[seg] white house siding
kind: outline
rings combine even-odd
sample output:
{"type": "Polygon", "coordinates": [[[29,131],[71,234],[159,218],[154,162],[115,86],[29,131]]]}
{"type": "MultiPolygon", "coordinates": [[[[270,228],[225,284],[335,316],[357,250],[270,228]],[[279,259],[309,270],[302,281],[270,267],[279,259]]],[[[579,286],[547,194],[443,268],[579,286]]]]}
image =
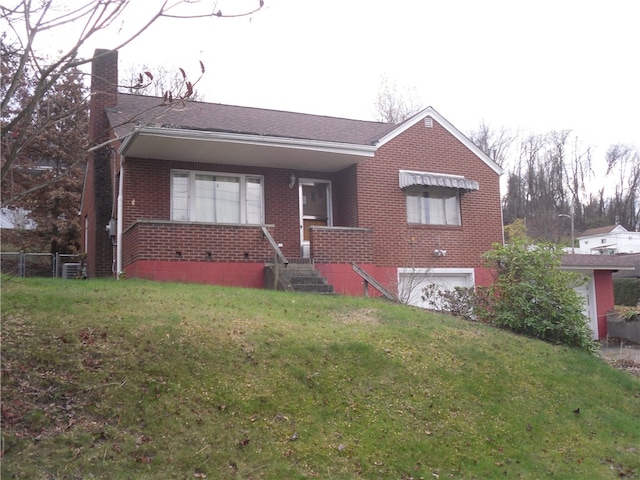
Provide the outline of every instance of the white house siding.
{"type": "Polygon", "coordinates": [[[578,237],[579,247],[575,253],[590,254],[608,254],[631,253],[640,253],[640,232],[631,232],[627,231],[622,227],[618,226],[610,232],[601,234],[583,237],[578,237]]]}

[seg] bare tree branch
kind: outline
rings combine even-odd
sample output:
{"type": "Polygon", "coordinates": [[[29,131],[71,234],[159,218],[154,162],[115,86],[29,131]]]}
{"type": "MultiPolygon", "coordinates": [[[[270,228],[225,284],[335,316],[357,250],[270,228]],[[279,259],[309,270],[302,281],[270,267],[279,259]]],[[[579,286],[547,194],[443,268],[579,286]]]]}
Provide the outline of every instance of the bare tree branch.
{"type": "Polygon", "coordinates": [[[381,81],[377,97],[374,105],[376,110],[376,120],[396,124],[400,123],[418,112],[422,109],[422,105],[418,98],[415,89],[409,89],[404,92],[399,91],[397,84],[389,80],[385,75],[381,81]]]}
{"type": "MultiPolygon", "coordinates": [[[[130,16],[132,0],[77,0],[64,2],[66,10],[60,10],[56,0],[15,0],[12,7],[0,5],[0,15],[7,26],[0,38],[2,77],[0,84],[1,107],[0,150],[1,159],[0,180],[2,184],[0,205],[16,211],[27,212],[43,240],[54,249],[73,250],[78,248],[79,223],[77,213],[81,195],[84,166],[92,147],[87,138],[88,93],[84,87],[80,67],[91,63],[99,57],[80,58],[79,52],[97,33],[120,27],[119,34],[126,28],[127,33],[117,37],[116,43],[99,55],[106,55],[125,46],[143,34],[161,18],[180,19],[240,17],[253,14],[263,7],[262,0],[256,0],[256,7],[247,12],[225,15],[195,0],[165,0],[147,9],[143,15],[130,16]],[[55,42],[60,51],[53,56],[43,54],[43,49],[52,36],[71,39],[67,44],[55,42]]],[[[169,86],[151,112],[139,112],[126,122],[152,118],[180,107],[197,96],[196,86],[204,74],[204,65],[200,63],[200,73],[189,78],[183,69],[179,81],[169,86]]],[[[139,86],[153,79],[153,73],[144,71],[139,86]]]]}
{"type": "Polygon", "coordinates": [[[469,137],[471,141],[495,162],[502,167],[506,165],[509,158],[510,149],[516,137],[511,131],[503,128],[499,130],[494,129],[489,125],[483,121],[476,130],[470,132],[469,137]]]}
{"type": "MultiPolygon", "coordinates": [[[[94,58],[80,58],[78,54],[81,47],[94,35],[114,25],[131,4],[131,0],[87,0],[79,5],[75,2],[73,10],[61,13],[53,11],[53,2],[49,1],[35,4],[32,0],[22,0],[13,8],[0,6],[2,17],[6,20],[13,35],[13,39],[3,38],[3,47],[15,42],[22,53],[8,84],[3,90],[3,96],[0,103],[2,110],[2,124],[0,134],[2,138],[13,131],[12,148],[2,153],[2,167],[0,171],[0,180],[4,179],[23,150],[22,146],[30,143],[25,130],[17,127],[34,115],[39,101],[58,81],[64,73],[91,62],[94,58]],[[36,39],[44,32],[54,32],[76,24],[81,25],[80,32],[75,42],[64,50],[54,59],[44,59],[39,56],[36,46],[36,39]],[[23,79],[28,77],[35,81],[29,86],[31,93],[30,100],[21,105],[21,109],[8,114],[7,109],[15,97],[23,79]]],[[[241,17],[251,15],[263,8],[264,4],[263,0],[256,0],[257,7],[249,11],[226,15],[220,10],[196,11],[198,4],[189,0],[177,0],[172,3],[166,0],[137,28],[117,45],[113,46],[112,50],[120,49],[141,35],[161,17],[174,19],[223,18],[241,17]],[[188,9],[181,13],[176,10],[182,6],[188,9]]],[[[204,72],[202,68],[202,75],[194,82],[184,79],[184,90],[177,94],[178,99],[192,97],[196,85],[204,72]]]]}

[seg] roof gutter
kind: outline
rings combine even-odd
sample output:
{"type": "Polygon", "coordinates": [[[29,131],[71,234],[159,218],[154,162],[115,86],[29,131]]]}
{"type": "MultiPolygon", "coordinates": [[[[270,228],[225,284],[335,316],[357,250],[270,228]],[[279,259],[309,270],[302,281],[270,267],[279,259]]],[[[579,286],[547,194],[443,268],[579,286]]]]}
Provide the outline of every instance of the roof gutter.
{"type": "Polygon", "coordinates": [[[137,126],[126,138],[122,143],[118,151],[125,156],[128,149],[138,137],[144,136],[153,137],[161,137],[170,139],[204,141],[241,144],[269,147],[289,148],[358,156],[373,157],[377,149],[376,145],[362,145],[292,138],[209,131],[191,130],[175,128],[161,127],[137,126]]]}

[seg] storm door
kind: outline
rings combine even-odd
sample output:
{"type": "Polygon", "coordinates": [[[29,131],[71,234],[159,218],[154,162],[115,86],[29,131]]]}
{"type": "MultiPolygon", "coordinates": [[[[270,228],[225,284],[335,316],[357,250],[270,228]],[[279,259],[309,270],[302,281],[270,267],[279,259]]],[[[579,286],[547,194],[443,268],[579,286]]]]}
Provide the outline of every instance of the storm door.
{"type": "Polygon", "coordinates": [[[303,258],[310,258],[310,245],[309,228],[313,226],[332,226],[331,205],[331,182],[320,180],[300,179],[299,184],[300,198],[299,196],[301,217],[300,219],[301,241],[301,249],[303,258]]]}

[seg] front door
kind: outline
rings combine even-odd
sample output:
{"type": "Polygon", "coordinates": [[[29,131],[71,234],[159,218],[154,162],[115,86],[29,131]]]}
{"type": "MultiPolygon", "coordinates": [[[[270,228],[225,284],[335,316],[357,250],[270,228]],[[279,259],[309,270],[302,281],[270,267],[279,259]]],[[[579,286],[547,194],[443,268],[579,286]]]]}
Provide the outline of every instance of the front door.
{"type": "Polygon", "coordinates": [[[300,179],[299,184],[299,190],[300,194],[299,199],[301,216],[300,220],[301,240],[301,250],[303,258],[310,258],[310,243],[309,228],[313,226],[332,226],[331,210],[331,182],[324,180],[300,179]]]}

